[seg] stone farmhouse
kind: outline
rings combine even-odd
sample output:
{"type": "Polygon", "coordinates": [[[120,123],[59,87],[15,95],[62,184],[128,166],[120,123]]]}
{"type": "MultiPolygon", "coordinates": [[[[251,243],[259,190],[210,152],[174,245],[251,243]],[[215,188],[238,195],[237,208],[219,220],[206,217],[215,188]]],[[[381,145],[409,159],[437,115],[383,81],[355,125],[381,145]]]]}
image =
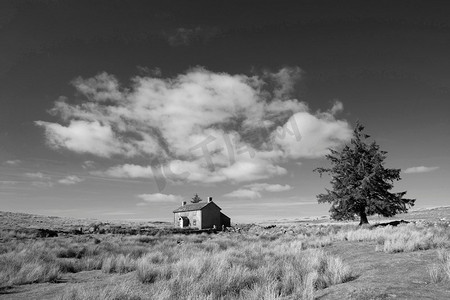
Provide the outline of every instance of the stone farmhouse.
{"type": "Polygon", "coordinates": [[[208,197],[208,202],[203,202],[188,204],[186,202],[182,202],[182,206],[181,206],[173,211],[174,215],[174,226],[182,228],[213,229],[214,228],[218,230],[228,227],[230,227],[231,222],[229,217],[222,213],[220,207],[212,201],[212,197],[208,197]]]}

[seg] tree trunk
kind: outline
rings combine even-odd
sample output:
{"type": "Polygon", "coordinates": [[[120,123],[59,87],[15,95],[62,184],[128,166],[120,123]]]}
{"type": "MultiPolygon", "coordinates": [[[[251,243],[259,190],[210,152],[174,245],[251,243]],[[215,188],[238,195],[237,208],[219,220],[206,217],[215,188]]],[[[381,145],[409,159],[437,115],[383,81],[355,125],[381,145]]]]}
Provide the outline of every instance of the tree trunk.
{"type": "Polygon", "coordinates": [[[364,210],[360,212],[360,221],[359,226],[366,224],[369,224],[367,217],[367,216],[364,210]]]}

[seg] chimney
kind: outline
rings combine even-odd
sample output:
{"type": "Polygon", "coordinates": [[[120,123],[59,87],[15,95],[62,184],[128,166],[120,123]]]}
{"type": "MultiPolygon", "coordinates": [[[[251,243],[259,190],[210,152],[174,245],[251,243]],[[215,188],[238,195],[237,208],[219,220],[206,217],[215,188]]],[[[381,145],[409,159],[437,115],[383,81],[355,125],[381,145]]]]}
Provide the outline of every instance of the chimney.
{"type": "Polygon", "coordinates": [[[208,197],[208,203],[212,202],[212,197],[208,197]]]}
{"type": "Polygon", "coordinates": [[[182,206],[185,206],[186,205],[186,201],[182,201],[182,206]]]}

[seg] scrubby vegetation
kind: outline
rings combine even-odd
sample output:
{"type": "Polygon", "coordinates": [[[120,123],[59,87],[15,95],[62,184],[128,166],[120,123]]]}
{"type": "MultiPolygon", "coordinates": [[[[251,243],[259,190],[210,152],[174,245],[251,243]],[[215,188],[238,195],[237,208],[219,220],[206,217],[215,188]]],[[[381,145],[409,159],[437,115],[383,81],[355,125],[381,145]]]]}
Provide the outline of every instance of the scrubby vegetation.
{"type": "MultiPolygon", "coordinates": [[[[4,244],[0,258],[5,268],[0,271],[2,286],[58,280],[62,273],[99,269],[106,273],[126,273],[135,271],[136,281],[142,284],[141,290],[146,290],[157,299],[186,299],[199,296],[216,299],[223,297],[258,299],[262,292],[279,297],[291,295],[298,297],[310,298],[314,290],[350,280],[351,270],[339,258],[331,256],[320,250],[306,250],[301,241],[292,236],[288,238],[272,235],[268,239],[265,235],[248,234],[244,235],[234,234],[211,235],[203,234],[194,236],[172,235],[160,237],[120,236],[102,236],[103,241],[87,236],[62,239],[50,238],[43,241],[25,240],[20,242],[12,240],[4,244]]],[[[86,299],[86,291],[71,290],[65,298],[86,299]]],[[[109,293],[103,291],[94,297],[103,297],[109,293]]]]}
{"type": "Polygon", "coordinates": [[[439,249],[437,252],[439,260],[439,264],[433,264],[433,265],[429,267],[429,272],[431,279],[432,283],[438,283],[446,280],[450,282],[450,251],[446,249],[439,249]]]}
{"type": "Polygon", "coordinates": [[[414,224],[409,224],[396,227],[389,226],[373,229],[361,229],[338,233],[334,238],[338,240],[361,241],[377,241],[379,245],[376,246],[377,251],[383,251],[387,253],[408,252],[431,249],[450,246],[450,233],[447,226],[428,227],[424,226],[418,226],[414,224]]]}
{"type": "Polygon", "coordinates": [[[428,267],[430,282],[437,283],[450,280],[450,235],[448,224],[435,225],[410,223],[396,227],[359,227],[352,225],[293,225],[264,227],[256,225],[246,227],[245,230],[212,234],[185,235],[179,234],[136,235],[100,234],[72,235],[47,238],[36,238],[30,235],[15,235],[10,232],[1,232],[0,257],[0,289],[22,284],[59,281],[65,274],[96,270],[114,278],[119,275],[122,279],[100,286],[77,283],[68,285],[60,299],[256,299],[313,299],[316,291],[351,280],[359,275],[339,257],[328,252],[327,248],[337,243],[373,242],[373,250],[388,253],[408,252],[431,249],[438,249],[439,262],[428,267]]]}

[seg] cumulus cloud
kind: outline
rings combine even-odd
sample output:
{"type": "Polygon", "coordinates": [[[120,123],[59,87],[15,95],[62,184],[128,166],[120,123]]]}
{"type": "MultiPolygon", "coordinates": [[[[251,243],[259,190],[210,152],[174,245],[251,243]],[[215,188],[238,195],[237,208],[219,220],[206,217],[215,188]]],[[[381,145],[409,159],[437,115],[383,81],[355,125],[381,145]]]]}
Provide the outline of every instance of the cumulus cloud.
{"type": "Polygon", "coordinates": [[[255,184],[250,184],[243,187],[248,188],[252,190],[262,191],[275,192],[279,192],[291,190],[292,188],[291,186],[287,184],[285,185],[276,184],[260,183],[253,183],[255,184]]]}
{"type": "Polygon", "coordinates": [[[275,86],[273,94],[276,99],[284,99],[291,96],[294,91],[295,86],[299,81],[301,77],[301,69],[297,67],[293,68],[283,68],[276,73],[266,72],[266,75],[274,80],[275,86]]]}
{"type": "Polygon", "coordinates": [[[236,190],[224,195],[224,197],[234,198],[249,199],[258,199],[262,197],[260,193],[256,191],[247,189],[239,189],[237,190],[236,190]]]}
{"type": "Polygon", "coordinates": [[[132,164],[127,164],[114,166],[104,171],[95,171],[91,173],[95,175],[117,178],[163,178],[174,181],[188,181],[202,183],[209,183],[222,182],[227,180],[235,182],[242,182],[251,181],[268,178],[279,175],[283,175],[287,173],[287,169],[275,165],[265,160],[257,159],[251,159],[247,160],[239,161],[230,166],[225,166],[217,170],[211,170],[208,164],[197,160],[192,162],[177,160],[173,160],[167,164],[157,166],[153,165],[143,166],[132,164]]]}
{"type": "Polygon", "coordinates": [[[74,79],[72,83],[76,86],[78,91],[87,97],[88,99],[96,101],[120,101],[122,98],[122,94],[119,88],[119,83],[117,79],[113,76],[103,72],[92,78],[86,79],[79,77],[74,79]]]}
{"type": "Polygon", "coordinates": [[[44,174],[40,172],[35,172],[33,173],[25,173],[24,176],[32,179],[51,180],[49,176],[44,174]]]}
{"type": "Polygon", "coordinates": [[[182,202],[183,198],[182,196],[170,194],[155,193],[153,194],[141,194],[136,196],[144,201],[137,204],[139,206],[144,206],[149,204],[150,203],[172,202],[182,202]]]}
{"type": "Polygon", "coordinates": [[[416,166],[418,167],[411,167],[404,170],[404,173],[408,174],[419,173],[425,173],[434,171],[440,168],[436,166],[432,167],[420,166],[416,166]]]}
{"type": "Polygon", "coordinates": [[[85,169],[90,169],[94,167],[95,166],[95,162],[90,160],[87,160],[82,163],[82,168],[85,169]]]}
{"type": "Polygon", "coordinates": [[[65,98],[59,98],[50,113],[61,118],[59,123],[36,121],[36,125],[44,128],[47,144],[56,149],[65,149],[78,153],[86,153],[102,157],[126,160],[103,171],[96,170],[96,175],[120,178],[141,178],[162,177],[176,181],[203,182],[243,182],[264,179],[286,174],[287,170],[279,165],[293,159],[321,157],[329,152],[328,148],[337,146],[350,139],[352,132],[347,121],[336,119],[335,114],[344,108],[339,101],[329,111],[312,113],[306,103],[293,98],[294,85],[300,78],[301,70],[297,68],[284,68],[276,73],[249,76],[241,74],[214,73],[199,67],[172,78],[141,76],[133,78],[131,86],[123,88],[114,76],[103,73],[88,79],[78,78],[72,82],[82,98],[73,103],[65,98]]]}
{"type": "Polygon", "coordinates": [[[66,148],[79,153],[89,153],[104,157],[109,157],[114,154],[123,154],[131,157],[134,154],[132,149],[126,144],[122,144],[118,138],[116,138],[112,128],[108,125],[104,125],[97,121],[93,121],[71,120],[68,126],[63,126],[59,124],[40,121],[37,121],[36,124],[45,128],[48,143],[55,148],[66,148]]]}
{"type": "Polygon", "coordinates": [[[18,181],[12,181],[6,180],[6,181],[4,180],[2,181],[0,181],[1,186],[2,185],[6,185],[10,186],[11,185],[15,185],[19,183],[18,181]]]}
{"type": "Polygon", "coordinates": [[[6,164],[11,166],[15,166],[20,164],[23,162],[20,160],[8,160],[4,162],[6,164]]]}
{"type": "Polygon", "coordinates": [[[103,175],[108,177],[119,178],[152,178],[153,174],[151,166],[143,166],[131,164],[120,165],[114,166],[110,168],[105,171],[95,171],[91,174],[98,175],[103,175]]]}
{"type": "Polygon", "coordinates": [[[275,141],[289,158],[295,159],[304,158],[316,158],[324,156],[329,152],[328,148],[335,148],[340,145],[343,141],[351,140],[352,132],[346,121],[336,120],[332,113],[327,112],[316,115],[313,115],[308,112],[298,112],[291,117],[285,125],[279,131],[275,131],[272,135],[275,141]],[[292,132],[296,134],[288,134],[280,135],[279,132],[292,132]]]}
{"type": "Polygon", "coordinates": [[[289,185],[272,184],[264,183],[255,183],[251,184],[245,185],[241,188],[224,195],[226,197],[232,198],[257,199],[262,198],[262,192],[281,192],[290,190],[293,188],[289,185]]]}
{"type": "Polygon", "coordinates": [[[337,100],[334,103],[334,104],[330,110],[331,114],[335,115],[336,114],[342,111],[343,111],[344,107],[343,108],[343,103],[337,100]]]}
{"type": "Polygon", "coordinates": [[[70,176],[66,176],[66,177],[59,180],[57,181],[61,184],[69,185],[73,185],[81,182],[85,180],[77,176],[73,175],[68,175],[70,176]]]}

